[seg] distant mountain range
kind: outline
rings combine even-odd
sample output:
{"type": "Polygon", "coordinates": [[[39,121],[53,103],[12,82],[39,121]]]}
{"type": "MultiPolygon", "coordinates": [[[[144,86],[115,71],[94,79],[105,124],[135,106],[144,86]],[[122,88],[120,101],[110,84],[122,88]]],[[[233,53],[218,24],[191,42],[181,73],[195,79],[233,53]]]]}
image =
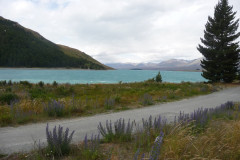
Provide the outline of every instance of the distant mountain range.
{"type": "Polygon", "coordinates": [[[26,28],[15,22],[6,19],[0,16],[0,67],[38,67],[51,68],[55,67],[64,68],[94,69],[104,70],[107,69],[112,69],[107,66],[102,64],[88,55],[76,49],[72,48],[62,45],[56,44],[46,39],[38,33],[30,29],[26,28]]]}
{"type": "Polygon", "coordinates": [[[172,59],[158,63],[107,63],[106,65],[116,69],[133,69],[150,70],[170,70],[187,71],[191,71],[200,70],[202,69],[200,65],[202,58],[197,58],[199,59],[190,60],[176,59],[172,59]]]}

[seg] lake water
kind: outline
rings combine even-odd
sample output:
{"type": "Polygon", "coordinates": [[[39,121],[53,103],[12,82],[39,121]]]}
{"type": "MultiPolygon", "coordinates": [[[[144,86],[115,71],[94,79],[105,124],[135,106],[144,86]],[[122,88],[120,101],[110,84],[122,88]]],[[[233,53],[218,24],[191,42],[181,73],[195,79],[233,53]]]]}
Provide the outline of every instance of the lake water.
{"type": "MultiPolygon", "coordinates": [[[[0,80],[23,81],[28,81],[34,83],[38,83],[36,82],[42,81],[46,83],[51,83],[56,80],[59,83],[69,83],[73,84],[78,83],[85,83],[83,84],[90,83],[88,84],[95,83],[117,83],[121,81],[124,82],[138,82],[146,80],[152,78],[156,76],[159,70],[103,70],[105,71],[88,70],[54,69],[0,69],[0,80]]],[[[170,82],[179,83],[183,81],[187,82],[196,82],[207,81],[201,76],[201,72],[196,72],[174,71],[161,71],[162,78],[164,82],[170,82]]]]}

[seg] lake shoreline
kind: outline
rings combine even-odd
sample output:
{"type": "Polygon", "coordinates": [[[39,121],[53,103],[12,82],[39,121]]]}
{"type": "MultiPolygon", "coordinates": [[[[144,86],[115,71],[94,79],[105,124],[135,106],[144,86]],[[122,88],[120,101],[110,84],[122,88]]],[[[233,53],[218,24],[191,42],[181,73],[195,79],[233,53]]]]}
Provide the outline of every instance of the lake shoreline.
{"type": "Polygon", "coordinates": [[[0,67],[0,70],[9,70],[13,69],[18,70],[79,70],[94,71],[101,71],[116,70],[114,69],[99,70],[93,69],[88,69],[74,68],[38,68],[40,67],[33,68],[24,68],[10,67],[0,67]]]}
{"type": "MultiPolygon", "coordinates": [[[[142,82],[154,78],[158,74],[159,70],[91,70],[77,69],[55,68],[49,68],[51,69],[45,68],[0,68],[0,80],[24,81],[28,81],[32,83],[37,83],[42,80],[45,83],[51,83],[55,81],[59,83],[73,83],[71,84],[80,83],[85,83],[83,84],[90,83],[117,83],[121,82],[125,83],[138,82],[142,82]]],[[[161,73],[163,82],[178,83],[185,81],[186,82],[202,82],[207,81],[201,76],[201,72],[177,71],[160,71],[161,73]]]]}
{"type": "Polygon", "coordinates": [[[103,70],[89,69],[73,68],[44,68],[46,67],[42,68],[36,67],[37,68],[32,67],[34,68],[19,67],[21,68],[15,67],[0,67],[0,70],[10,69],[23,70],[76,70],[91,71],[107,71],[111,70],[109,71],[114,70],[131,70],[135,71],[133,70],[138,71],[153,71],[151,70],[158,71],[169,71],[184,72],[202,72],[202,70],[176,70],[160,69],[143,69],[139,70],[131,69],[109,69],[103,70]]]}

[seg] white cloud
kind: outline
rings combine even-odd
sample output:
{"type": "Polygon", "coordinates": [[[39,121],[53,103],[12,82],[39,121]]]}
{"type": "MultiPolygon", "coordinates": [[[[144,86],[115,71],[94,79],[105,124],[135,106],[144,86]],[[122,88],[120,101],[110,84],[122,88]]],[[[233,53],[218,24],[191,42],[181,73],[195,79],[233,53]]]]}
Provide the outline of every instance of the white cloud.
{"type": "MultiPolygon", "coordinates": [[[[214,10],[217,0],[159,0],[67,0],[0,0],[0,16],[16,21],[28,28],[35,30],[51,41],[73,47],[83,51],[104,63],[111,62],[158,62],[172,58],[179,58],[192,59],[201,57],[201,54],[197,51],[196,47],[200,41],[208,15],[213,15],[214,10]]],[[[234,7],[234,11],[240,11],[240,3],[236,0],[229,1],[234,7]]],[[[240,13],[236,16],[240,19],[240,13]]]]}

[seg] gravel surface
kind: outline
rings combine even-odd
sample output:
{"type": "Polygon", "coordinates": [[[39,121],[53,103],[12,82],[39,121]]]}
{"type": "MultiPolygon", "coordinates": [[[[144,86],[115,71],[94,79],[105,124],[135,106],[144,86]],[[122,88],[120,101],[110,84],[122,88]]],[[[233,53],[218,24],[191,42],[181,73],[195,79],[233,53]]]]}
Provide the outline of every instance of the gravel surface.
{"type": "MultiPolygon", "coordinates": [[[[73,142],[78,142],[84,139],[86,133],[89,135],[97,133],[97,127],[100,121],[105,124],[105,120],[110,120],[114,121],[121,118],[136,120],[136,122],[140,122],[142,118],[147,118],[151,115],[154,116],[161,115],[171,119],[181,111],[188,113],[193,111],[198,108],[208,108],[215,107],[224,103],[230,101],[240,102],[240,87],[235,87],[233,88],[228,88],[211,94],[182,100],[178,101],[155,105],[143,108],[118,112],[117,113],[99,114],[94,116],[64,120],[56,120],[49,122],[49,127],[52,128],[56,125],[60,125],[59,124],[65,128],[68,127],[70,131],[75,130],[75,133],[73,137],[73,142]]],[[[10,154],[16,152],[24,152],[32,150],[36,147],[35,142],[39,143],[39,141],[44,144],[46,144],[45,131],[46,123],[29,124],[17,127],[6,127],[0,128],[0,154],[10,154]]]]}

